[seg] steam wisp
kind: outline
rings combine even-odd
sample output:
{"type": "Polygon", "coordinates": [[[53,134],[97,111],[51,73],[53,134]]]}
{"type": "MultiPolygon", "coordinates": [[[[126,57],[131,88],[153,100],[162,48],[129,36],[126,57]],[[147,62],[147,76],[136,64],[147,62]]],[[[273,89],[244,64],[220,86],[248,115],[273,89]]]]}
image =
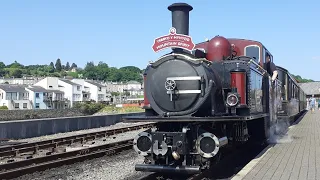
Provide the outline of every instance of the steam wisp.
{"type": "MultiPolygon", "coordinates": [[[[270,137],[269,138],[269,143],[272,144],[284,143],[288,143],[292,142],[293,139],[291,135],[289,134],[288,129],[290,125],[290,120],[288,119],[281,119],[277,117],[276,113],[272,112],[277,112],[277,108],[279,110],[285,110],[288,114],[290,116],[298,113],[299,110],[297,109],[298,105],[298,101],[294,99],[291,100],[287,105],[287,107],[282,107],[282,103],[280,99],[280,94],[278,94],[274,103],[272,105],[270,102],[270,113],[274,115],[271,117],[271,121],[269,133],[270,137]]],[[[271,94],[275,94],[275,90],[271,92],[271,94]]]]}

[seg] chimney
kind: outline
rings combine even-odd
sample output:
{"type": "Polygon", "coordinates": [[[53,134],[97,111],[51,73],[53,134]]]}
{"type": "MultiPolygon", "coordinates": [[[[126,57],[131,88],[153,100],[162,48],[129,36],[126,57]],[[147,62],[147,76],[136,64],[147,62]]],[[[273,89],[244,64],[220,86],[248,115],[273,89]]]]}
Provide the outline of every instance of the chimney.
{"type": "Polygon", "coordinates": [[[189,10],[190,12],[193,8],[193,7],[185,3],[175,3],[171,5],[167,8],[172,12],[172,28],[173,26],[176,30],[176,33],[179,34],[189,35],[189,10]]]}

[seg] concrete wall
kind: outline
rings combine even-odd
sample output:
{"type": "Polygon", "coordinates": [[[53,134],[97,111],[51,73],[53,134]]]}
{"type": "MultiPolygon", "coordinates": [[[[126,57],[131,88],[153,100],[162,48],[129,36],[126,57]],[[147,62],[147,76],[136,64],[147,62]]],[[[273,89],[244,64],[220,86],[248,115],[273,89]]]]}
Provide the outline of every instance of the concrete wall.
{"type": "Polygon", "coordinates": [[[77,116],[81,116],[85,115],[78,110],[76,109],[38,109],[36,110],[0,110],[0,121],[16,120],[35,119],[48,118],[67,117],[77,116]]]}
{"type": "Polygon", "coordinates": [[[8,121],[4,121],[0,122],[0,139],[17,139],[28,138],[47,135],[59,133],[75,131],[80,130],[93,128],[97,128],[111,125],[120,122],[123,116],[134,116],[141,115],[144,113],[131,113],[127,114],[102,115],[98,116],[83,116],[73,117],[59,118],[37,119],[28,120],[8,121]]]}

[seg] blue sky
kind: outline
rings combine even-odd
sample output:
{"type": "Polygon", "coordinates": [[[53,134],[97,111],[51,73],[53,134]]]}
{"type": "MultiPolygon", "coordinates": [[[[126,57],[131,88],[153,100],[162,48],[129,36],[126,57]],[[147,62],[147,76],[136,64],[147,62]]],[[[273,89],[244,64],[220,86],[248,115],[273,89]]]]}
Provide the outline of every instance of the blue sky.
{"type": "MultiPolygon", "coordinates": [[[[1,1],[0,8],[0,60],[8,64],[16,60],[24,65],[35,64],[48,64],[60,57],[64,65],[67,61],[73,62],[83,67],[88,60],[96,62],[103,61],[112,66],[118,67],[133,65],[143,69],[149,60],[154,60],[164,53],[154,53],[151,48],[154,38],[167,34],[171,24],[171,12],[167,10],[167,6],[177,1],[169,0],[153,1],[149,0],[121,1],[96,0],[92,1],[78,0],[57,0],[53,1],[33,0],[24,1],[19,0],[1,1]]],[[[263,43],[273,55],[275,64],[285,67],[292,73],[316,80],[320,80],[320,50],[319,46],[320,36],[319,16],[320,18],[319,2],[310,0],[296,1],[282,0],[256,1],[250,0],[234,1],[212,0],[183,0],[194,8],[190,13],[190,34],[195,42],[204,41],[205,38],[211,38],[217,35],[235,38],[241,38],[257,40],[263,43]]]]}

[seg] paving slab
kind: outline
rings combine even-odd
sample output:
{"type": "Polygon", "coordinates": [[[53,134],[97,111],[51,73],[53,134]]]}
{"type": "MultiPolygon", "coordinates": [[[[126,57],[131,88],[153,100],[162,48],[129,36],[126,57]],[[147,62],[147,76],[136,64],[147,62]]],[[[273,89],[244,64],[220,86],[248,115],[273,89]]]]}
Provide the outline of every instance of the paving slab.
{"type": "Polygon", "coordinates": [[[251,161],[236,175],[231,180],[293,180],[297,179],[306,180],[320,180],[320,111],[316,110],[314,113],[308,112],[303,116],[303,118],[292,125],[285,136],[275,138],[276,140],[266,148],[256,157],[251,161]]]}

